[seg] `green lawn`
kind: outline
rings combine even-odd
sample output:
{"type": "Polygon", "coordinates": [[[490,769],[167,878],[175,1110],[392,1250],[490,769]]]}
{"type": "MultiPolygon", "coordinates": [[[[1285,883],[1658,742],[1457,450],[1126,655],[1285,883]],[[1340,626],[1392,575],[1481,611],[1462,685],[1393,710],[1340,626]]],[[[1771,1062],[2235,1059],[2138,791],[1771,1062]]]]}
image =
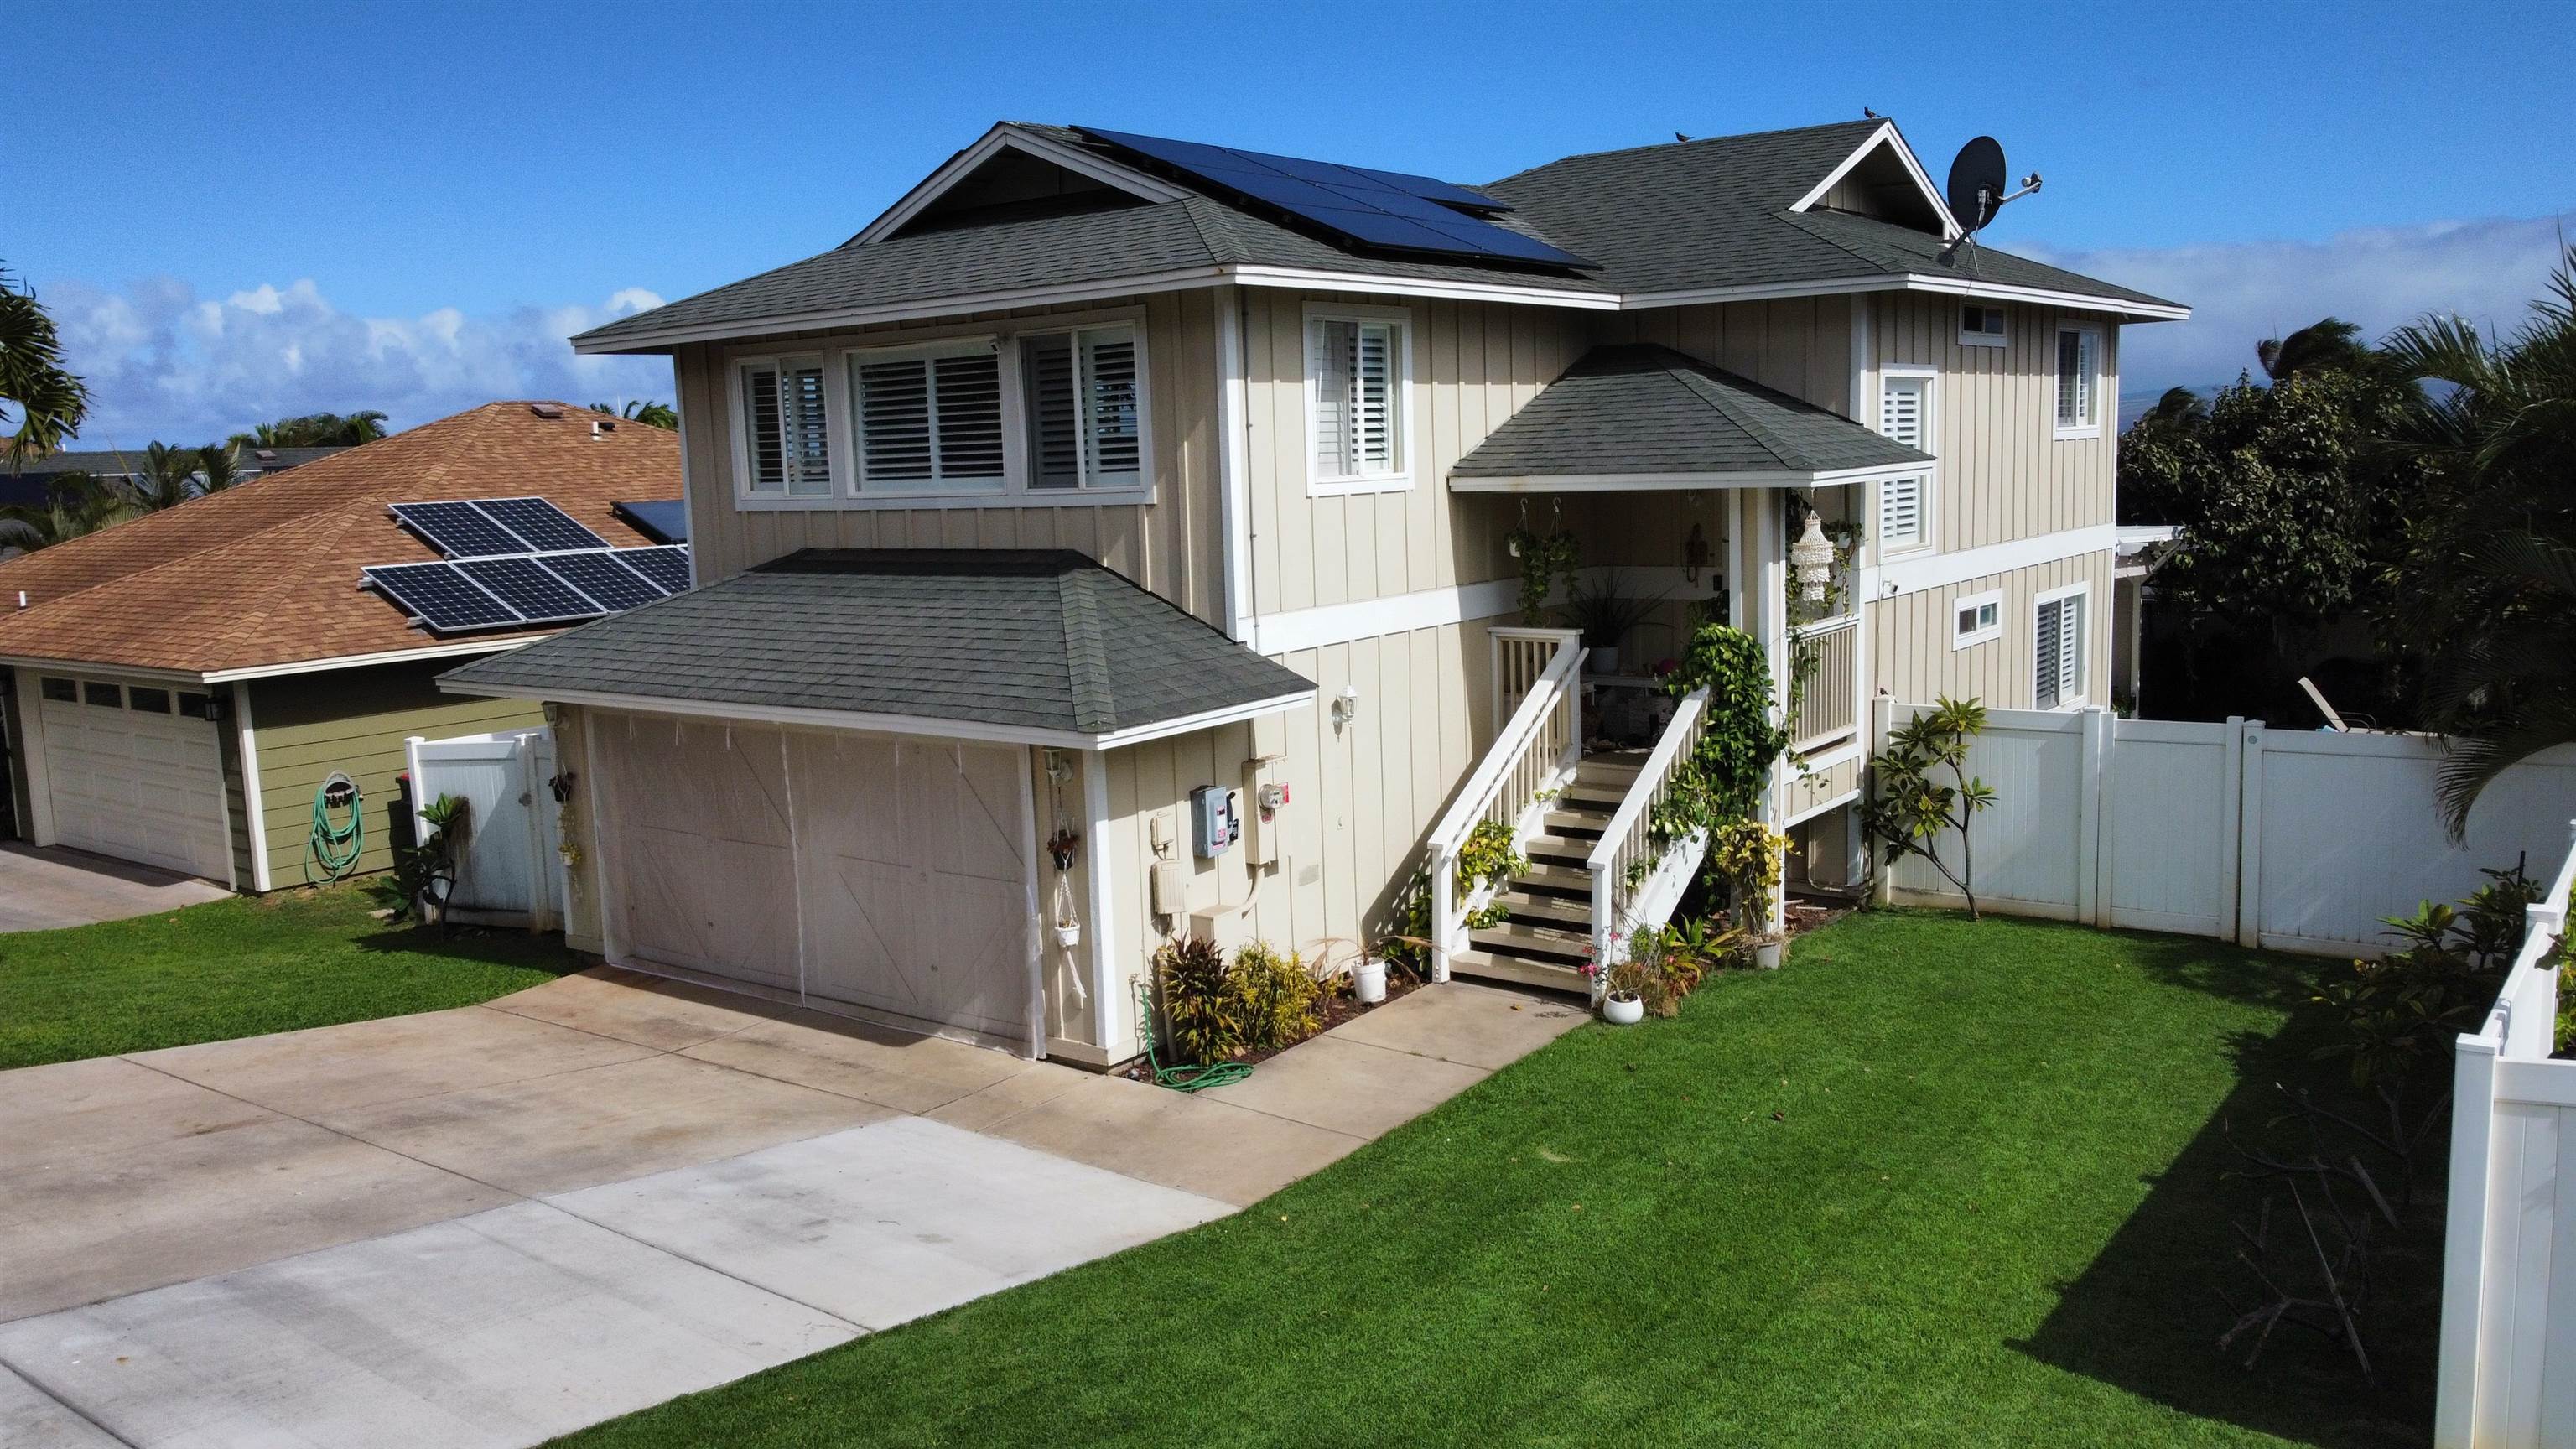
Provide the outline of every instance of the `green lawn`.
{"type": "Polygon", "coordinates": [[[441,936],[373,919],[378,903],[362,884],[253,897],[238,897],[145,917],[53,931],[0,934],[0,1069],[468,1005],[513,992],[580,967],[555,938],[460,927],[441,936]]]}
{"type": "Polygon", "coordinates": [[[2384,1383],[2365,1386],[2337,1348],[2285,1333],[2250,1374],[2216,1357],[2230,1213],[2251,1217],[2249,1187],[2225,1182],[2221,1114],[2260,1130],[2273,1081],[2336,1080],[2309,1060],[2308,964],[2187,940],[2025,922],[1882,912],[1801,939],[1785,972],[1716,981],[1674,1022],[1583,1029],[1360,1153],[1235,1217],[574,1436],[578,1446],[1421,1444],[1975,1446],[2423,1443],[2427,1436],[2438,1208],[2420,1203],[2379,1284],[2372,1330],[2384,1383]]]}

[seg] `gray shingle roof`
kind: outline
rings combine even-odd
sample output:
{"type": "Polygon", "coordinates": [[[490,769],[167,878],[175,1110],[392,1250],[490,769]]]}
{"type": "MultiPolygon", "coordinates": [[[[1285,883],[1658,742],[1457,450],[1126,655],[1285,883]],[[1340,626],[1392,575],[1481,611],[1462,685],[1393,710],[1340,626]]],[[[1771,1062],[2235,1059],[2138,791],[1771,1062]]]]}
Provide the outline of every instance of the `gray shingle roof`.
{"type": "Polygon", "coordinates": [[[717,704],[894,715],[1095,736],[1130,730],[1218,709],[1313,693],[1312,683],[1091,560],[1071,551],[807,549],[709,587],[678,595],[446,673],[442,682],[540,699],[601,693],[717,704]]]}
{"type": "MultiPolygon", "coordinates": [[[[857,242],[585,332],[575,340],[586,347],[655,346],[648,339],[691,328],[723,329],[785,319],[816,318],[999,291],[1105,281],[1205,266],[1261,265],[1420,280],[1497,284],[1587,296],[1967,271],[1938,261],[1939,239],[1891,223],[1787,209],[1886,122],[1865,120],[1569,157],[1478,188],[1517,209],[1495,221],[1601,263],[1599,272],[1586,274],[1354,252],[1203,194],[1167,202],[946,229],[867,244],[857,242]]],[[[2157,298],[1985,248],[1975,254],[1983,277],[2116,300],[2155,302],[2157,298]]],[[[1105,150],[1069,128],[1021,124],[1014,128],[1063,144],[1105,150]]]]}
{"type": "Polygon", "coordinates": [[[1657,345],[1621,345],[1592,349],[1455,465],[1452,479],[1688,473],[1826,473],[1869,468],[1897,469],[1930,462],[1931,458],[1837,414],[1657,345]]]}

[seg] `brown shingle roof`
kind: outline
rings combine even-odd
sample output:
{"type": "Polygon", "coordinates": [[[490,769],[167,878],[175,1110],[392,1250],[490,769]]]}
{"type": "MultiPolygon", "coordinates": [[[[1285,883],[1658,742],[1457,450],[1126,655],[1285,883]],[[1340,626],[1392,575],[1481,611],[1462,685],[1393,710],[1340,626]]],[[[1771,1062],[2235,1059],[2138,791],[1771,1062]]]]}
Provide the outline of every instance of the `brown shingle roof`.
{"type": "Polygon", "coordinates": [[[676,434],[630,422],[594,439],[595,414],[566,403],[552,420],[516,401],[491,403],[315,462],[0,563],[0,656],[210,673],[423,647],[440,642],[409,626],[404,611],[357,585],[364,565],[436,560],[438,553],[398,527],[385,506],[397,502],[533,495],[547,498],[616,546],[652,543],[613,515],[614,500],[679,497],[682,484],[676,434]]]}

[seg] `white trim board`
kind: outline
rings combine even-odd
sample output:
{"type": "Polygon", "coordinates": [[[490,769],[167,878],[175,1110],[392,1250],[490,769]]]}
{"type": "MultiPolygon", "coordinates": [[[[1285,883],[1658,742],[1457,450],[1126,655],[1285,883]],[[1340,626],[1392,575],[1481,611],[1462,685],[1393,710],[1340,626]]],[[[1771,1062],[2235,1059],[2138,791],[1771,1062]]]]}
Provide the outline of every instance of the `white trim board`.
{"type": "Polygon", "coordinates": [[[551,636],[530,636],[499,640],[458,641],[415,648],[229,668],[202,673],[91,660],[29,656],[0,656],[0,665],[47,672],[112,674],[155,682],[201,685],[427,660],[504,652],[551,636]]]}
{"type": "Polygon", "coordinates": [[[1005,122],[994,125],[985,135],[931,173],[844,245],[870,245],[897,230],[1003,150],[1015,150],[1153,203],[1184,199],[1192,193],[1102,155],[1077,148],[1005,122]]]}
{"type": "Polygon", "coordinates": [[[2112,550],[2116,543],[2116,526],[2105,524],[2028,537],[1966,550],[1926,555],[1909,555],[1862,572],[1861,595],[1866,602],[1878,602],[1923,591],[1947,587],[1984,577],[2112,550]]]}
{"type": "Polygon", "coordinates": [[[1516,606],[1519,584],[1515,577],[1366,600],[1259,615],[1248,620],[1249,643],[1258,653],[1275,656],[1425,628],[1441,627],[1504,614],[1516,606]]]}
{"type": "Polygon", "coordinates": [[[1762,470],[1467,477],[1450,476],[1448,487],[1458,493],[1665,491],[1675,489],[1720,490],[1777,487],[1814,487],[1863,484],[1893,473],[1909,472],[1929,465],[1827,470],[1762,470]]]}
{"type": "Polygon", "coordinates": [[[1944,225],[1943,237],[1946,242],[1961,236],[1962,228],[1948,208],[1945,197],[1935,187],[1891,120],[1884,122],[1822,180],[1788,209],[1793,212],[1805,212],[1824,197],[1851,171],[1882,145],[1890,146],[1907,173],[1944,225]]]}
{"type": "Polygon", "coordinates": [[[238,733],[242,788],[252,867],[252,888],[264,894],[272,888],[262,788],[250,681],[243,681],[232,688],[231,708],[238,733]]]}

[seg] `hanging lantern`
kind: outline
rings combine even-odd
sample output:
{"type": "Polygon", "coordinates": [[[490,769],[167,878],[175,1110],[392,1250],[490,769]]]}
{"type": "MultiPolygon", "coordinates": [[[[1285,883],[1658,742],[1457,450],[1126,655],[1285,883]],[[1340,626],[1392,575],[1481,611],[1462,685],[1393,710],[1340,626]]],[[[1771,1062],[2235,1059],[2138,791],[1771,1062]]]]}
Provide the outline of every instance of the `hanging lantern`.
{"type": "Polygon", "coordinates": [[[1699,582],[1702,571],[1711,559],[1710,548],[1700,524],[1694,520],[1684,545],[1683,553],[1686,582],[1694,586],[1699,582]]]}
{"type": "Polygon", "coordinates": [[[1820,514],[1812,510],[1807,513],[1803,530],[1789,551],[1798,587],[1798,596],[1802,602],[1814,603],[1823,601],[1834,554],[1833,547],[1822,533],[1820,514]]]}

